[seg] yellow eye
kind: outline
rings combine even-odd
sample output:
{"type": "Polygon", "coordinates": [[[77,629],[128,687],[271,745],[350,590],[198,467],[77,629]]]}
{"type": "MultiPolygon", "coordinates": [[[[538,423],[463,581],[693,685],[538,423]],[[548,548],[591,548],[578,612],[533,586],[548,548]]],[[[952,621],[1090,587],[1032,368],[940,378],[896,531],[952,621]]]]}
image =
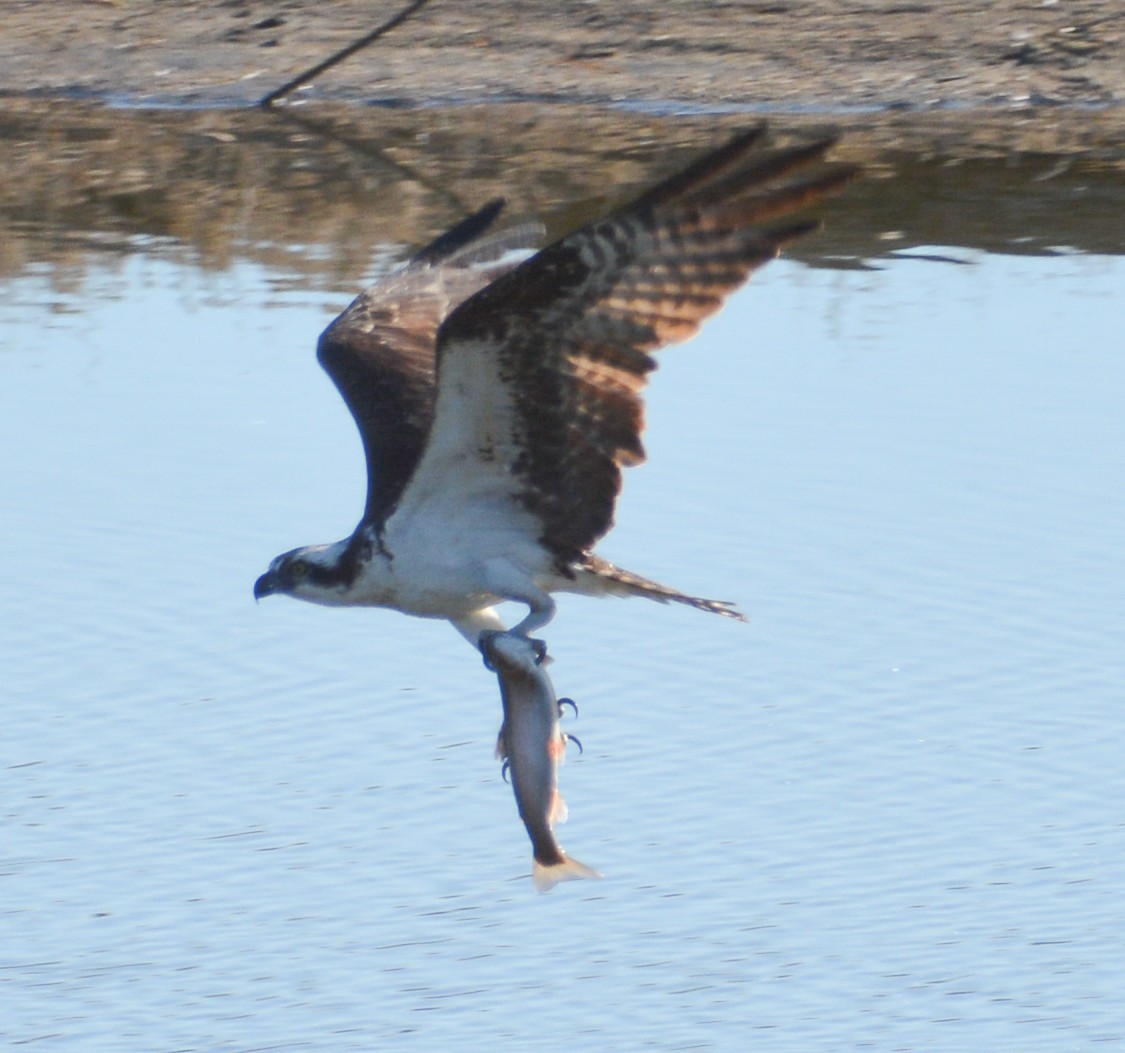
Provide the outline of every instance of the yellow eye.
{"type": "Polygon", "coordinates": [[[293,560],[289,565],[288,572],[292,581],[296,582],[300,581],[306,577],[310,569],[308,562],[302,559],[293,560]]]}

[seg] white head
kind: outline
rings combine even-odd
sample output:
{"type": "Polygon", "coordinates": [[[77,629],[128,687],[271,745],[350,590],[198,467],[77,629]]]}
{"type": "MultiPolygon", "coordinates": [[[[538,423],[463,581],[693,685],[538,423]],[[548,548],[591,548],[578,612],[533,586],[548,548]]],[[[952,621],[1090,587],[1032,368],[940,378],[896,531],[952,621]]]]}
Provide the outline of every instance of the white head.
{"type": "Polygon", "coordinates": [[[273,594],[283,594],[311,602],[328,605],[347,604],[347,594],[357,575],[361,556],[349,539],[337,543],[306,546],[295,549],[278,556],[272,561],[267,572],[257,579],[254,586],[254,595],[257,600],[273,594]]]}

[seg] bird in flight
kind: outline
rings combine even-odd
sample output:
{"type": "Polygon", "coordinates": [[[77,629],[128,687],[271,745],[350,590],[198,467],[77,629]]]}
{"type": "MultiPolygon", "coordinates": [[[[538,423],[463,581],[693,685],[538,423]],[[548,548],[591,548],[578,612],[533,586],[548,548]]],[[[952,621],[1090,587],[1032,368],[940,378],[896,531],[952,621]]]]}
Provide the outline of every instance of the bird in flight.
{"type": "Polygon", "coordinates": [[[643,391],[658,348],[688,339],[754,271],[818,223],[793,214],[839,189],[855,174],[855,167],[824,161],[832,139],[773,149],[761,148],[762,127],[736,137],[611,214],[530,253],[542,230],[536,223],[490,232],[504,202],[494,200],[422,249],[404,266],[363,293],[321,334],[317,355],[357,422],[366,457],[368,486],[364,516],[348,539],[301,547],[278,556],[253,586],[256,599],[276,593],[326,605],[386,607],[420,617],[448,620],[476,647],[485,633],[505,631],[495,605],[512,600],[528,608],[512,632],[526,637],[547,625],[555,611],[554,593],[639,596],[741,619],[731,603],[693,597],[615,566],[592,551],[611,526],[623,468],[642,463],[643,391]]]}

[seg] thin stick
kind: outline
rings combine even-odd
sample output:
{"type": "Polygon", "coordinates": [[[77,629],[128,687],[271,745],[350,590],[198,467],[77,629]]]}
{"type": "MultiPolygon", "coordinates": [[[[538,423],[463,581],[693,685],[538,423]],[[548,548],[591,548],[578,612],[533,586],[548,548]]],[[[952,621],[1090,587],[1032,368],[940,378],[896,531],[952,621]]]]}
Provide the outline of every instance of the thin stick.
{"type": "Polygon", "coordinates": [[[445,202],[450,207],[454,217],[463,217],[473,211],[473,206],[442,183],[426,176],[420,171],[390,157],[380,148],[341,131],[330,122],[313,119],[305,108],[295,107],[277,107],[272,111],[279,118],[316,135],[329,142],[338,143],[363,157],[373,159],[381,166],[410,183],[416,184],[445,202]]]}
{"type": "Polygon", "coordinates": [[[261,99],[258,105],[262,107],[268,107],[290,94],[299,87],[308,83],[325,71],[341,62],[405,21],[426,4],[429,0],[413,0],[404,9],[364,37],[299,75],[261,99]]]}

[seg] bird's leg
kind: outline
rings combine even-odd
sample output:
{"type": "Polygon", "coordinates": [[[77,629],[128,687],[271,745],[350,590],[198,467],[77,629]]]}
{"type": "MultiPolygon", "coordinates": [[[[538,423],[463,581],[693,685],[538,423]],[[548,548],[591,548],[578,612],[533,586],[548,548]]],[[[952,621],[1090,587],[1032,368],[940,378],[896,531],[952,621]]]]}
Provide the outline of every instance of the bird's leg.
{"type": "MultiPolygon", "coordinates": [[[[526,638],[533,648],[536,666],[548,661],[546,643],[531,637],[530,633],[548,624],[555,614],[556,606],[550,594],[536,586],[529,576],[504,559],[488,560],[484,567],[489,590],[495,597],[528,605],[527,616],[509,631],[512,636],[526,638]]],[[[455,626],[485,654],[486,664],[492,668],[485,650],[493,635],[486,630],[502,630],[503,626],[493,608],[484,608],[454,622],[455,626]]]]}
{"type": "Polygon", "coordinates": [[[544,627],[553,619],[557,606],[549,593],[529,587],[524,589],[520,595],[511,597],[527,604],[529,608],[527,616],[512,629],[511,633],[526,637],[535,651],[537,664],[543,664],[547,659],[547,647],[545,641],[529,636],[532,631],[544,627]]]}
{"type": "Polygon", "coordinates": [[[496,610],[491,607],[484,607],[464,615],[450,619],[451,624],[461,635],[475,647],[478,646],[480,634],[487,629],[504,631],[505,627],[496,610]]]}
{"type": "Polygon", "coordinates": [[[529,645],[533,653],[535,666],[541,665],[548,660],[546,642],[540,639],[531,638],[512,630],[500,630],[486,629],[480,633],[477,644],[485,666],[491,673],[497,670],[491,654],[497,638],[504,636],[513,636],[518,638],[529,645]]]}

